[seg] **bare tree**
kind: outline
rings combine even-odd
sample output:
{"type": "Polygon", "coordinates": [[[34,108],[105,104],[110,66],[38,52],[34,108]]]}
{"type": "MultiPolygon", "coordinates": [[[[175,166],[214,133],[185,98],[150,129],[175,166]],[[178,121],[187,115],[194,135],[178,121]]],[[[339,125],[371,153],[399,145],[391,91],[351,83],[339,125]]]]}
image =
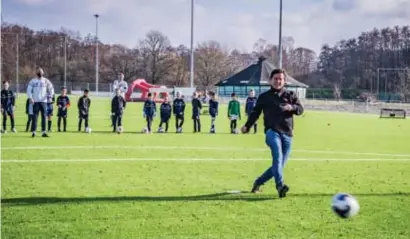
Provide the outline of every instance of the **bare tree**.
{"type": "Polygon", "coordinates": [[[147,72],[149,72],[149,77],[153,84],[156,84],[164,80],[162,79],[171,73],[170,72],[174,64],[173,55],[173,50],[170,43],[169,39],[159,31],[150,31],[146,36],[146,38],[140,42],[140,50],[145,57],[144,61],[147,61],[146,64],[148,67],[147,72]]]}
{"type": "Polygon", "coordinates": [[[199,44],[196,50],[195,64],[197,84],[206,89],[212,86],[217,82],[224,78],[229,70],[227,67],[228,59],[228,54],[221,46],[218,42],[214,41],[210,41],[199,44]]]}

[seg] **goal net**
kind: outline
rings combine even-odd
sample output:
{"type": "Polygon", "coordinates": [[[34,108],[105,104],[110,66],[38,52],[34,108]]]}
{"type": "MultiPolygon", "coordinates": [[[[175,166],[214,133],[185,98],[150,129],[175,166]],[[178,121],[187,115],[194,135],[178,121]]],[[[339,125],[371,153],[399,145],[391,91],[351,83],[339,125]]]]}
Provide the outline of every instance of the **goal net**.
{"type": "Polygon", "coordinates": [[[396,109],[386,108],[382,108],[380,112],[380,118],[392,118],[405,119],[406,117],[406,111],[403,109],[396,109]]]}

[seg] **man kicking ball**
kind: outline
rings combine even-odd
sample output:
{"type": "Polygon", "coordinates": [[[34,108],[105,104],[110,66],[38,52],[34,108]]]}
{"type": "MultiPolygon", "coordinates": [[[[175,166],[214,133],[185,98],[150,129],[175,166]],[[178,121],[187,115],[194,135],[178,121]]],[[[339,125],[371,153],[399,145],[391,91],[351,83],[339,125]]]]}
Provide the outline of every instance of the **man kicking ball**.
{"type": "Polygon", "coordinates": [[[292,138],[293,134],[293,115],[302,115],[304,110],[303,107],[294,92],[284,89],[286,78],[286,72],[282,69],[276,69],[271,72],[270,79],[271,89],[261,94],[258,98],[256,104],[251,113],[246,123],[241,130],[243,133],[247,133],[263,111],[264,115],[265,137],[265,141],[267,145],[271,150],[272,158],[272,166],[265,171],[255,182],[251,191],[254,193],[260,191],[260,187],[273,177],[275,181],[276,187],[280,198],[286,197],[286,193],[289,191],[289,187],[284,183],[283,174],[283,170],[291,151],[292,138]]]}

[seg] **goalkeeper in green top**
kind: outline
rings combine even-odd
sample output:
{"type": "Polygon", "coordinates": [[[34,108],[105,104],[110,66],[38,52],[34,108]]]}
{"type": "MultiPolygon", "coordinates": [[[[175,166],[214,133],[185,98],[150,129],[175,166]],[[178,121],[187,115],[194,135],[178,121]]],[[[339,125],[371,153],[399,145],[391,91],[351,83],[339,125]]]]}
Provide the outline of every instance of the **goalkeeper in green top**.
{"type": "Polygon", "coordinates": [[[231,95],[232,100],[229,102],[228,109],[228,118],[230,119],[230,123],[231,133],[234,134],[238,133],[237,126],[237,122],[238,118],[240,121],[241,117],[240,108],[240,104],[238,100],[236,99],[236,95],[237,94],[233,93],[231,95]]]}

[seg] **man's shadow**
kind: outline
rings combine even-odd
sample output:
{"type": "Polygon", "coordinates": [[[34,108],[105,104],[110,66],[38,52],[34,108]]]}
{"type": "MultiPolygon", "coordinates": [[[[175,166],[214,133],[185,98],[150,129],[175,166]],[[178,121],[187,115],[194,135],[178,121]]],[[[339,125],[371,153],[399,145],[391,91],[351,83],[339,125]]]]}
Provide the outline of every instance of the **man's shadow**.
{"type": "MultiPolygon", "coordinates": [[[[1,199],[2,206],[25,206],[45,204],[72,203],[77,203],[110,202],[125,202],[129,201],[138,202],[162,202],[185,201],[244,201],[253,202],[279,199],[276,194],[252,194],[248,191],[242,191],[239,193],[232,193],[226,192],[210,194],[186,196],[115,196],[109,197],[105,196],[101,197],[30,197],[8,198],[1,199]]],[[[406,197],[410,196],[410,192],[394,192],[392,193],[353,193],[352,195],[359,197],[406,197]]],[[[287,197],[304,197],[308,198],[323,197],[331,197],[335,194],[329,193],[294,193],[296,194],[289,193],[287,197]]]]}

